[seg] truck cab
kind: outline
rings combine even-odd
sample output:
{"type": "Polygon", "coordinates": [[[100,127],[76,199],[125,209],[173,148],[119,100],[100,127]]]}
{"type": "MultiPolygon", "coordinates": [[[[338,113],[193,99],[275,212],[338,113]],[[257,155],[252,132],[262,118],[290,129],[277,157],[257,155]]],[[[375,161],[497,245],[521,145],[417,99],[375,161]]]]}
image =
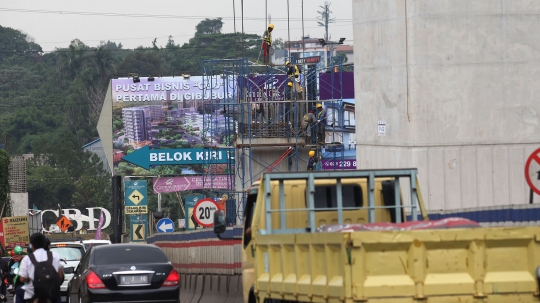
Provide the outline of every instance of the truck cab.
{"type": "MultiPolygon", "coordinates": [[[[261,185],[266,180],[264,176],[253,184],[247,191],[247,196],[244,213],[244,224],[242,242],[242,277],[244,288],[244,302],[249,303],[255,303],[254,289],[255,275],[254,269],[255,259],[255,243],[253,239],[256,234],[266,234],[267,232],[261,229],[270,219],[272,227],[277,230],[284,228],[290,231],[303,232],[316,231],[314,227],[331,224],[346,223],[389,222],[399,223],[406,222],[406,206],[401,203],[403,199],[399,187],[399,179],[396,186],[395,178],[382,177],[374,179],[371,191],[369,181],[366,177],[348,178],[341,179],[339,183],[333,173],[326,178],[313,180],[313,189],[309,187],[310,182],[306,179],[273,180],[267,183],[266,188],[270,188],[266,194],[260,195],[261,185]],[[313,195],[314,224],[310,225],[309,213],[305,211],[309,206],[309,195],[313,195]],[[274,210],[285,209],[282,213],[275,212],[263,214],[267,206],[274,210]],[[371,193],[373,202],[372,209],[367,208],[371,193]],[[335,211],[340,203],[343,212],[335,211]],[[396,199],[396,188],[399,198],[396,199]],[[286,221],[285,226],[281,225],[286,221]]],[[[214,215],[214,230],[219,237],[226,229],[225,212],[217,211],[214,215]]],[[[428,219],[422,200],[419,204],[414,206],[414,218],[421,212],[422,218],[428,219]]],[[[283,173],[291,178],[293,173],[283,173]]],[[[275,173],[269,174],[277,177],[275,173]]]]}

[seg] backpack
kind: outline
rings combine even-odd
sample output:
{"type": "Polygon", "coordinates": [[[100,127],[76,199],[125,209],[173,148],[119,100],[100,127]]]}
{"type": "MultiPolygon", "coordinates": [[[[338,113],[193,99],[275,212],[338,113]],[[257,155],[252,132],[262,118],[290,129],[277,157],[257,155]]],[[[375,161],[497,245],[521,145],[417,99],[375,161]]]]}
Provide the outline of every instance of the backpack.
{"type": "Polygon", "coordinates": [[[47,260],[42,262],[38,262],[33,254],[30,254],[29,257],[35,269],[34,270],[33,284],[34,288],[34,298],[55,300],[60,296],[60,291],[61,281],[57,271],[53,265],[53,256],[51,251],[47,251],[47,260]]]}

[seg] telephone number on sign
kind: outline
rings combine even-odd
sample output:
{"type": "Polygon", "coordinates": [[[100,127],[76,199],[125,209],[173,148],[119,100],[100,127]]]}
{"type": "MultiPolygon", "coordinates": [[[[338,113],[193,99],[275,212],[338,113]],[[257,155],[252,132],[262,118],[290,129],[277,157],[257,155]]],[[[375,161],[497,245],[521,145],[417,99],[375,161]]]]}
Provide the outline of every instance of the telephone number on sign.
{"type": "Polygon", "coordinates": [[[322,168],[325,169],[356,169],[356,160],[322,160],[322,168]]]}

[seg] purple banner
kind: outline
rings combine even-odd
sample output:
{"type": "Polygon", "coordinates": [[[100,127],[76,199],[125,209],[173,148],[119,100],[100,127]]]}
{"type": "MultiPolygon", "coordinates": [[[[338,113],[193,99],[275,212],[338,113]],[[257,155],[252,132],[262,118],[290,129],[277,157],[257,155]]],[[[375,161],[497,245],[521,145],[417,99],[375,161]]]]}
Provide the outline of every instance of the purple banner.
{"type": "Polygon", "coordinates": [[[248,100],[250,98],[253,102],[270,101],[283,101],[284,99],[286,84],[286,75],[283,74],[279,75],[265,75],[249,76],[248,79],[247,85],[249,92],[248,100]]]}
{"type": "Polygon", "coordinates": [[[332,84],[332,74],[327,73],[321,74],[319,80],[319,84],[320,100],[343,99],[354,99],[354,72],[341,72],[342,76],[340,80],[339,72],[334,74],[333,85],[332,84]],[[332,85],[333,87],[333,94],[332,91],[332,85]]]}
{"type": "MultiPolygon", "coordinates": [[[[171,177],[153,178],[153,185],[154,193],[166,193],[182,191],[186,190],[190,190],[203,189],[203,176],[183,176],[181,177],[171,177]]],[[[230,189],[231,186],[234,179],[234,175],[219,175],[217,176],[207,177],[204,181],[204,188],[223,189],[230,189]]]]}
{"type": "Polygon", "coordinates": [[[343,170],[341,169],[350,170],[355,170],[357,164],[355,159],[333,160],[335,159],[324,159],[321,161],[322,165],[322,170],[343,170]]]}

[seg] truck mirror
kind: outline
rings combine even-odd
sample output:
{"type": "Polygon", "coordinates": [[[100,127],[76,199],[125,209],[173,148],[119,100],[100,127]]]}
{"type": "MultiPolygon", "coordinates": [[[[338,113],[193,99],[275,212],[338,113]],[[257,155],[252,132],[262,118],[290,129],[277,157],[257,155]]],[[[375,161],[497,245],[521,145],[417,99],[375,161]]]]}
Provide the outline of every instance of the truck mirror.
{"type": "Polygon", "coordinates": [[[224,211],[218,210],[214,212],[214,233],[219,234],[217,235],[223,234],[226,230],[226,219],[224,211]]]}

